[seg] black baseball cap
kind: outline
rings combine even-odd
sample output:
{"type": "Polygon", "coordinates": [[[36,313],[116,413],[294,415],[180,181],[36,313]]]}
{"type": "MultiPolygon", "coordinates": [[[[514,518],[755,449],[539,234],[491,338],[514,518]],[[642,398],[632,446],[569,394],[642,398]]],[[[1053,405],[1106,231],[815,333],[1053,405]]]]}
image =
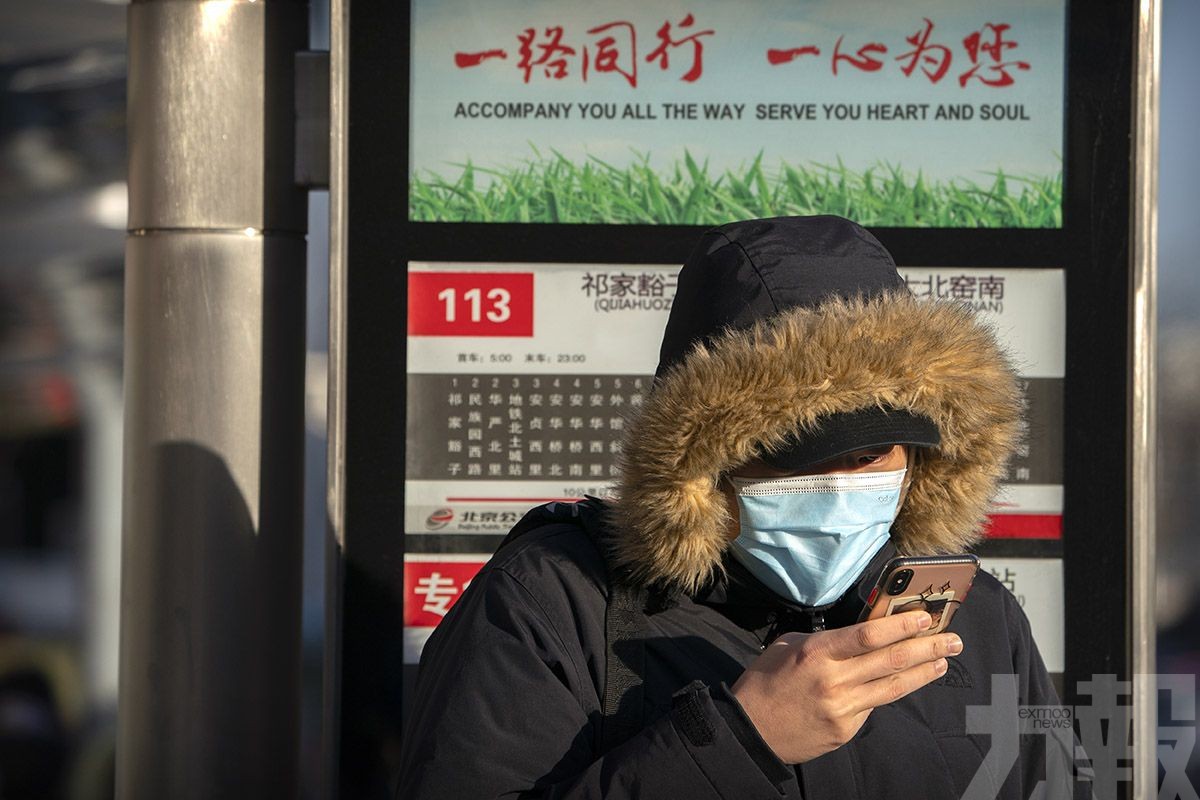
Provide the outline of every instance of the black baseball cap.
{"type": "Polygon", "coordinates": [[[770,466],[784,471],[795,471],[858,450],[889,444],[897,444],[932,447],[941,443],[940,432],[932,420],[904,409],[889,409],[874,406],[867,408],[824,416],[819,419],[814,429],[790,435],[778,448],[761,454],[761,459],[770,466]]]}

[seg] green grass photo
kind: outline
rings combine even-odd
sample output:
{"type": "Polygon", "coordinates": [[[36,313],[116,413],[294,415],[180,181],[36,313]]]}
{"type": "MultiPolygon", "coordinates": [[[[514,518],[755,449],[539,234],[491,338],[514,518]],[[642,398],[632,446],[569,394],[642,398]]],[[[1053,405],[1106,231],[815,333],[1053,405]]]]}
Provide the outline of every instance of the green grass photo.
{"type": "Polygon", "coordinates": [[[408,214],[413,222],[486,222],[709,225],[739,219],[785,215],[839,214],[869,226],[962,228],[973,227],[1054,228],[1062,226],[1062,175],[1024,177],[999,171],[982,174],[978,183],[965,180],[929,181],[919,171],[915,176],[894,165],[880,165],[856,172],[841,164],[800,166],[781,163],[777,170],[767,170],[760,154],[747,169],[711,175],[707,163],[698,164],[690,154],[664,171],[653,170],[644,154],[622,169],[593,156],[579,164],[556,152],[547,156],[535,151],[535,156],[516,168],[494,169],[471,164],[456,165],[458,176],[453,179],[427,171],[411,176],[408,214]]]}

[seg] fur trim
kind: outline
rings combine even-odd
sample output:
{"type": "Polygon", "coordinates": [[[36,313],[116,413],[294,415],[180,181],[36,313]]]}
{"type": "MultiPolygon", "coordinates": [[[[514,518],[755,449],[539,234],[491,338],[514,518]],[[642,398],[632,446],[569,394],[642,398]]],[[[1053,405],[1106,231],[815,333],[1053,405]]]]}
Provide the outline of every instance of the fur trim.
{"type": "Polygon", "coordinates": [[[989,502],[1005,472],[1007,460],[1022,435],[1021,399],[1013,369],[991,330],[962,305],[919,301],[905,294],[892,294],[868,300],[833,300],[815,308],[794,308],[744,330],[727,332],[708,346],[698,345],[657,383],[625,436],[617,501],[612,508],[617,535],[613,545],[615,560],[637,582],[695,593],[719,569],[730,519],[718,482],[722,474],[782,442],[792,430],[811,430],[822,416],[872,406],[910,410],[934,420],[942,441],[910,466],[911,486],[894,528],[900,552],[912,555],[962,551],[980,539],[989,502]]]}

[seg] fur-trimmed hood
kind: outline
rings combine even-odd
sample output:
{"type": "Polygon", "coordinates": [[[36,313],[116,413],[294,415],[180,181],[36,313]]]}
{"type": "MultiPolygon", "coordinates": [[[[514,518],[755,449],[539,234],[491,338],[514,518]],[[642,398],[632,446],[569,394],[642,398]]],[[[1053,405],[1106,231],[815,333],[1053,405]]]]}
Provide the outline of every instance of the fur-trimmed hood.
{"type": "MultiPolygon", "coordinates": [[[[790,435],[810,435],[827,415],[871,407],[906,410],[934,421],[942,440],[910,464],[911,485],[892,532],[898,548],[904,555],[960,551],[979,540],[989,505],[1021,433],[1021,400],[1014,372],[992,330],[961,304],[919,301],[902,288],[884,287],[869,296],[834,297],[764,315],[749,325],[697,339],[683,357],[667,365],[626,432],[617,501],[613,506],[616,561],[637,581],[694,593],[719,571],[730,521],[719,483],[721,475],[766,451],[782,446],[790,435]]],[[[741,258],[755,259],[753,249],[740,246],[741,258]]]]}

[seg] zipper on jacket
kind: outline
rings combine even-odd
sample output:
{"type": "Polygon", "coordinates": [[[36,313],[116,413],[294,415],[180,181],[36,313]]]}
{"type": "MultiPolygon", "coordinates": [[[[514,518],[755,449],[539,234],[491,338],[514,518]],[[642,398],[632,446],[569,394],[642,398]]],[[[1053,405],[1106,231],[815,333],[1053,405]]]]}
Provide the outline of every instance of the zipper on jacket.
{"type": "Polygon", "coordinates": [[[826,624],[823,610],[793,610],[777,613],[773,611],[766,615],[766,621],[769,626],[765,634],[760,640],[763,650],[783,633],[788,631],[817,632],[826,630],[826,624]]]}

